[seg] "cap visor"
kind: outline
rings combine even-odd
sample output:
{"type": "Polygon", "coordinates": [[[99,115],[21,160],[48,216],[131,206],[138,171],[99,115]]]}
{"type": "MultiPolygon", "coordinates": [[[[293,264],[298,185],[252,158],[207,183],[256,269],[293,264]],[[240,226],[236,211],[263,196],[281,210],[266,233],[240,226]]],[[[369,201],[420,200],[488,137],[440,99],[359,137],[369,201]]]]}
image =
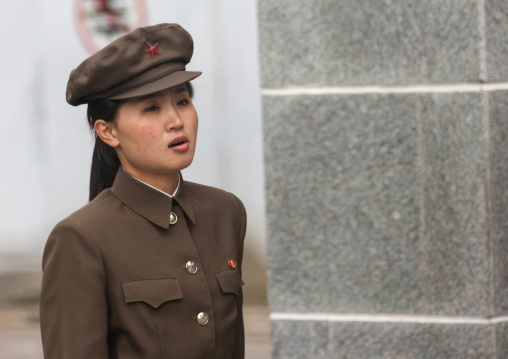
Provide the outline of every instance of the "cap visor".
{"type": "Polygon", "coordinates": [[[177,85],[182,84],[189,81],[194,79],[202,74],[201,72],[185,71],[176,71],[150,83],[144,85],[134,89],[114,96],[108,97],[108,99],[116,100],[127,99],[147,95],[168,89],[177,85]]]}

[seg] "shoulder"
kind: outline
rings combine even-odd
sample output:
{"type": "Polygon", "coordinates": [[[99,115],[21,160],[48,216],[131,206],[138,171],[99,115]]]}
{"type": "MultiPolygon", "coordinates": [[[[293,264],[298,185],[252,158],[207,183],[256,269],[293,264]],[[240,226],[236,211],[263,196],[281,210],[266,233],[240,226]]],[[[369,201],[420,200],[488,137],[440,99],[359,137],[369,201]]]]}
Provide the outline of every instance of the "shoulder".
{"type": "Polygon", "coordinates": [[[62,220],[55,226],[50,235],[48,241],[55,240],[59,240],[59,238],[88,238],[87,233],[91,233],[102,227],[107,226],[116,211],[115,207],[119,207],[119,200],[111,193],[110,189],[106,189],[93,200],[85,205],[62,220]]]}
{"type": "MultiPolygon", "coordinates": [[[[204,223],[205,227],[209,229],[214,228],[219,228],[218,232],[223,234],[227,233],[231,233],[231,238],[236,238],[238,251],[238,262],[241,266],[243,255],[243,249],[247,223],[247,216],[245,208],[241,200],[232,193],[216,188],[190,182],[184,182],[184,190],[191,204],[198,223],[204,223]]],[[[217,229],[213,230],[211,232],[217,232],[217,229]]],[[[224,234],[223,237],[228,237],[224,234]]]]}
{"type": "Polygon", "coordinates": [[[100,223],[104,223],[108,220],[104,218],[110,209],[115,206],[115,201],[114,197],[109,190],[105,190],[93,200],[58,223],[51,232],[46,242],[43,254],[43,269],[46,273],[50,265],[57,268],[66,268],[66,271],[84,258],[88,258],[89,262],[101,262],[102,256],[97,233],[105,226],[100,223]]]}
{"type": "Polygon", "coordinates": [[[201,218],[205,217],[211,220],[211,224],[231,220],[235,227],[238,226],[242,237],[244,236],[246,223],[246,211],[242,202],[238,197],[231,193],[214,187],[199,184],[191,182],[184,182],[184,189],[189,200],[196,215],[201,218]]]}
{"type": "Polygon", "coordinates": [[[242,202],[238,197],[231,193],[221,189],[192,182],[185,181],[185,190],[191,201],[197,202],[201,205],[223,207],[229,207],[234,210],[244,210],[244,206],[242,202]]]}

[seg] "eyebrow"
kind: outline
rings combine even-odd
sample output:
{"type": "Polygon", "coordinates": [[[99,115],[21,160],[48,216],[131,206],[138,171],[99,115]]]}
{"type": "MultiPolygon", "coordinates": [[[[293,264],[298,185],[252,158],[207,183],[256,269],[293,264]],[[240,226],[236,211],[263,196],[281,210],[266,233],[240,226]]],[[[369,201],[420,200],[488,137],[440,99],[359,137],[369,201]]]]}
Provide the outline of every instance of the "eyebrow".
{"type": "Polygon", "coordinates": [[[178,89],[177,87],[175,91],[178,93],[188,92],[187,87],[183,85],[179,85],[178,89]]]}

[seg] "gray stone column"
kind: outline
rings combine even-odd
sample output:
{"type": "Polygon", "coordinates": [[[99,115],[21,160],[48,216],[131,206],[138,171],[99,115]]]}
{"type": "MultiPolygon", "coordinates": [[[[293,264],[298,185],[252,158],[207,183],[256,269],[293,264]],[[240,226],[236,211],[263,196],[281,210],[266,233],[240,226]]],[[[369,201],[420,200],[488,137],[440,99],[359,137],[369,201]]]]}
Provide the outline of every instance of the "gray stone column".
{"type": "Polygon", "coordinates": [[[269,293],[274,359],[323,358],[371,359],[376,358],[508,358],[508,2],[501,0],[258,0],[259,38],[264,125],[269,293]]]}

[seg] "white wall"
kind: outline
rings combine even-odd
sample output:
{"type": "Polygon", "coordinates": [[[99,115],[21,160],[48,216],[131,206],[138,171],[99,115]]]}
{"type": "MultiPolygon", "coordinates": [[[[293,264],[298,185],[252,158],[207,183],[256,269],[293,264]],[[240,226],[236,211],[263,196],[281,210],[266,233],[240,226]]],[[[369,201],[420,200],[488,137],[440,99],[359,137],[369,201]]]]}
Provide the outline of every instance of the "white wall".
{"type": "MultiPolygon", "coordinates": [[[[65,103],[65,88],[69,73],[88,55],[75,30],[73,11],[74,2],[69,0],[25,0],[0,3],[0,28],[4,36],[4,45],[0,47],[0,254],[39,254],[52,227],[61,219],[87,202],[92,139],[86,125],[85,106],[75,108],[65,103]]],[[[191,33],[195,42],[195,54],[187,69],[203,71],[203,75],[194,81],[196,92],[195,104],[200,118],[197,153],[193,165],[183,172],[186,179],[222,188],[234,192],[245,202],[249,218],[248,237],[260,253],[264,253],[264,194],[263,190],[261,110],[258,79],[256,0],[241,1],[227,0],[147,0],[150,25],[162,22],[178,22],[191,33]]]]}

